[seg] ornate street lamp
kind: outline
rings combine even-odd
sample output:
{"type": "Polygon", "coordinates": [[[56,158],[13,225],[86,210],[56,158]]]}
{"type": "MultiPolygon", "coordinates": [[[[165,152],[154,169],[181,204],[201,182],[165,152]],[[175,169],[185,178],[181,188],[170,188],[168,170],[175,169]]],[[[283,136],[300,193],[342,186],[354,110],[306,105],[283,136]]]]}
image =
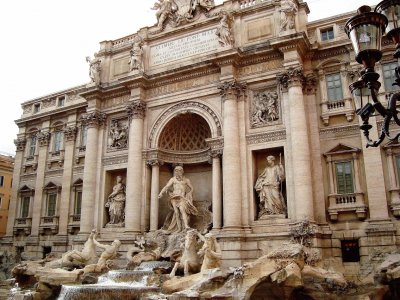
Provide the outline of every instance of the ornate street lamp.
{"type": "MultiPolygon", "coordinates": [[[[382,58],[381,45],[382,36],[386,29],[386,36],[396,44],[395,58],[400,59],[400,0],[384,0],[377,5],[374,12],[369,6],[363,6],[358,9],[357,15],[348,20],[345,26],[345,31],[351,40],[356,56],[357,62],[363,65],[364,69],[361,73],[361,77],[349,87],[354,99],[357,114],[361,117],[363,123],[360,127],[367,139],[367,147],[371,146],[376,147],[381,144],[386,137],[391,140],[398,139],[400,134],[395,137],[391,137],[389,133],[389,125],[392,119],[400,126],[400,121],[397,115],[396,103],[400,98],[400,93],[392,94],[388,103],[388,108],[384,107],[378,98],[378,92],[380,87],[379,76],[374,69],[376,63],[382,58]],[[384,119],[384,123],[380,134],[378,140],[374,141],[369,138],[369,131],[372,127],[369,123],[369,118],[379,113],[384,119]]],[[[396,68],[396,85],[400,85],[400,73],[399,68],[396,68]]]]}

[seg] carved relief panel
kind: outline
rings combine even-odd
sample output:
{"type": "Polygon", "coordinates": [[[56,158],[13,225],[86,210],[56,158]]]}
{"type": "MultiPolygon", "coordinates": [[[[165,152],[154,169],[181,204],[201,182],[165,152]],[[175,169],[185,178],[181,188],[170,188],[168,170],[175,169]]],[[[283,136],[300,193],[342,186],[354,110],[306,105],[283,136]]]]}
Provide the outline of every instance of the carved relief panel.
{"type": "Polygon", "coordinates": [[[251,103],[250,112],[250,122],[252,128],[262,127],[280,124],[281,122],[281,104],[280,100],[279,95],[275,87],[267,89],[253,92],[253,98],[251,103]]]}
{"type": "Polygon", "coordinates": [[[129,131],[128,118],[122,118],[118,119],[112,119],[109,125],[108,135],[107,148],[108,151],[114,151],[126,149],[128,148],[128,135],[129,131]]]}

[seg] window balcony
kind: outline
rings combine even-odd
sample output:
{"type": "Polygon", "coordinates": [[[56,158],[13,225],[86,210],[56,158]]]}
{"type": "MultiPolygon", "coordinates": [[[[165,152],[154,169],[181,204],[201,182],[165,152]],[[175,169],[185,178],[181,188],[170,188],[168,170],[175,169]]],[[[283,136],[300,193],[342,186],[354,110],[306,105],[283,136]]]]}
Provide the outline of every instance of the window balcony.
{"type": "Polygon", "coordinates": [[[71,215],[69,216],[68,233],[71,234],[76,234],[80,229],[80,225],[81,215],[79,214],[74,214],[76,215],[71,215]]]}
{"type": "Polygon", "coordinates": [[[41,222],[39,228],[39,233],[41,234],[45,234],[45,233],[50,231],[52,235],[53,234],[57,234],[58,233],[58,229],[59,217],[57,216],[48,216],[44,217],[41,217],[41,222]]]}
{"type": "Polygon", "coordinates": [[[23,232],[26,235],[30,235],[31,231],[32,222],[32,218],[16,218],[15,221],[13,231],[14,236],[19,234],[19,232],[23,232]]]}
{"type": "Polygon", "coordinates": [[[364,202],[364,197],[363,193],[355,193],[351,194],[332,194],[328,196],[329,202],[329,206],[328,211],[331,221],[338,221],[338,215],[341,213],[354,212],[357,216],[359,220],[364,220],[367,216],[367,207],[364,202]]]}
{"type": "Polygon", "coordinates": [[[352,102],[351,98],[347,98],[347,99],[338,100],[334,101],[327,101],[322,103],[321,106],[322,111],[321,113],[321,117],[324,123],[325,126],[329,125],[329,119],[332,117],[344,115],[349,123],[350,122],[354,119],[354,110],[352,106],[352,102]]]}

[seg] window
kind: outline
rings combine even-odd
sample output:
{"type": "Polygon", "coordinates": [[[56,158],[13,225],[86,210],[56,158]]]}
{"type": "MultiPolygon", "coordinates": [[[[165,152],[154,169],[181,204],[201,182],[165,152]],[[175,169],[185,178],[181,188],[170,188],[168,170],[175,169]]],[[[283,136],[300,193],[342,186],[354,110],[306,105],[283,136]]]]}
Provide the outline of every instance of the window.
{"type": "Polygon", "coordinates": [[[74,215],[81,215],[81,211],[82,195],[82,191],[76,191],[75,196],[74,213],[74,215]]]}
{"type": "Polygon", "coordinates": [[[82,126],[81,137],[81,147],[85,147],[87,142],[87,138],[88,128],[87,126],[82,126]]]}
{"type": "Polygon", "coordinates": [[[329,27],[331,28],[328,28],[320,30],[321,36],[321,40],[324,41],[330,40],[334,39],[334,32],[333,27],[329,27]]]}
{"type": "Polygon", "coordinates": [[[0,187],[3,187],[4,185],[4,176],[0,176],[0,187]]]}
{"type": "Polygon", "coordinates": [[[36,113],[40,112],[40,103],[36,103],[38,104],[34,104],[33,112],[36,113]]]}
{"type": "Polygon", "coordinates": [[[326,78],[327,87],[328,99],[330,101],[342,100],[343,98],[343,93],[342,88],[341,77],[340,73],[334,73],[336,74],[327,75],[326,78]]]}
{"type": "Polygon", "coordinates": [[[47,195],[47,204],[46,215],[49,217],[55,216],[56,212],[56,207],[57,195],[56,193],[52,193],[47,195]]]}
{"type": "Polygon", "coordinates": [[[2,202],[3,199],[1,195],[0,196],[0,209],[2,208],[3,200],[2,202]]]}
{"type": "Polygon", "coordinates": [[[352,167],[352,163],[350,162],[338,162],[340,163],[335,163],[336,171],[337,189],[337,193],[340,194],[349,194],[354,193],[352,167]]]}
{"type": "Polygon", "coordinates": [[[55,131],[54,134],[54,152],[58,153],[61,149],[62,143],[62,134],[64,134],[60,131],[55,131]]]}
{"type": "Polygon", "coordinates": [[[396,89],[397,89],[397,87],[392,85],[395,81],[396,78],[395,73],[395,69],[397,66],[397,62],[393,62],[391,63],[383,64],[382,67],[384,84],[386,92],[387,91],[392,91],[396,89]]]}
{"type": "Polygon", "coordinates": [[[343,262],[358,262],[360,261],[360,257],[359,246],[358,240],[342,240],[341,242],[342,258],[343,262]]]}
{"type": "Polygon", "coordinates": [[[65,97],[63,96],[59,97],[58,96],[57,105],[59,107],[63,107],[65,104],[65,97]]]}
{"type": "Polygon", "coordinates": [[[22,198],[21,208],[21,212],[20,217],[23,218],[27,218],[29,214],[30,198],[31,197],[26,196],[22,198]]]}
{"type": "Polygon", "coordinates": [[[30,156],[30,157],[34,156],[36,152],[36,148],[37,140],[36,136],[32,136],[30,140],[29,151],[28,156],[30,156]]]}

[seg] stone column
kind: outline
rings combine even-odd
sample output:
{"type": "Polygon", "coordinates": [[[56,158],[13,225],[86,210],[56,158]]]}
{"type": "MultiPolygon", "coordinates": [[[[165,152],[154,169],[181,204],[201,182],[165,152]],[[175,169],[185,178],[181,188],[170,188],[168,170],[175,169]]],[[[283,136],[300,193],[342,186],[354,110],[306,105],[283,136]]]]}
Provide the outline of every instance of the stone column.
{"type": "Polygon", "coordinates": [[[235,81],[221,83],[218,89],[220,89],[223,102],[223,118],[224,122],[223,131],[224,144],[223,155],[223,199],[224,203],[223,210],[224,229],[229,230],[242,230],[242,190],[241,173],[240,150],[238,115],[238,96],[245,90],[245,86],[235,81]]]}
{"type": "Polygon", "coordinates": [[[39,236],[39,228],[42,215],[43,188],[45,184],[45,172],[47,164],[48,151],[51,134],[47,131],[49,126],[49,121],[44,121],[42,128],[47,128],[38,133],[37,137],[39,145],[38,158],[38,164],[36,172],[35,196],[33,201],[32,222],[31,236],[39,236]]]}
{"type": "Polygon", "coordinates": [[[289,68],[286,73],[281,75],[279,79],[284,88],[288,88],[288,100],[290,119],[290,126],[286,129],[291,131],[291,148],[294,153],[292,159],[293,179],[296,211],[295,214],[297,220],[305,219],[314,220],[313,194],[312,187],[310,138],[307,123],[308,117],[306,111],[306,105],[302,89],[305,77],[301,68],[289,68]]]}
{"type": "Polygon", "coordinates": [[[157,160],[151,160],[153,161],[148,161],[148,165],[150,165],[152,170],[151,175],[151,190],[150,217],[150,231],[154,231],[158,230],[159,206],[159,197],[158,199],[159,191],[159,168],[160,162],[157,160]]]}
{"type": "Polygon", "coordinates": [[[222,228],[222,195],[221,190],[222,186],[221,181],[221,158],[222,150],[216,150],[211,152],[212,162],[212,204],[213,226],[213,230],[218,230],[222,228]]]}
{"type": "Polygon", "coordinates": [[[137,233],[141,232],[142,207],[143,195],[143,153],[143,132],[146,104],[140,100],[136,100],[127,105],[127,111],[130,118],[129,141],[129,152],[127,168],[127,182],[125,216],[125,231],[137,233]]]}
{"type": "MultiPolygon", "coordinates": [[[[363,143],[363,147],[364,169],[366,181],[366,185],[368,196],[370,219],[375,220],[389,219],[389,215],[385,184],[383,180],[377,180],[377,178],[384,178],[384,175],[382,162],[381,147],[373,147],[365,148],[366,140],[362,131],[360,131],[361,139],[363,143]]],[[[372,117],[368,120],[373,127],[370,131],[370,138],[373,140],[378,140],[378,135],[377,122],[375,117],[372,117]]],[[[359,118],[360,125],[362,123],[361,118],[359,118]]]]}
{"type": "Polygon", "coordinates": [[[97,111],[89,112],[82,116],[82,122],[88,127],[86,148],[85,155],[85,164],[83,178],[83,187],[82,200],[80,228],[80,234],[89,234],[94,227],[95,207],[95,202],[97,186],[97,156],[99,145],[98,146],[99,132],[99,127],[103,125],[106,119],[106,115],[97,111]]]}
{"type": "Polygon", "coordinates": [[[75,147],[75,142],[78,130],[76,126],[70,126],[64,129],[65,152],[64,155],[64,166],[62,183],[61,198],[59,205],[59,235],[67,235],[67,230],[70,212],[71,193],[71,189],[73,168],[73,162],[75,147]]]}
{"type": "Polygon", "coordinates": [[[21,136],[14,141],[16,148],[16,152],[14,160],[14,166],[11,197],[9,204],[8,220],[7,223],[6,236],[9,237],[13,236],[13,228],[15,223],[15,219],[18,218],[18,212],[17,210],[19,206],[17,201],[20,201],[18,197],[18,192],[20,181],[21,171],[23,162],[24,154],[26,143],[25,137],[21,136]]]}
{"type": "Polygon", "coordinates": [[[318,81],[316,75],[312,73],[306,76],[305,79],[304,89],[306,102],[306,112],[309,117],[310,123],[311,124],[309,132],[310,138],[310,148],[312,161],[311,166],[312,172],[313,192],[313,196],[315,203],[319,203],[318,205],[314,205],[315,219],[320,223],[326,223],[326,213],[324,189],[322,178],[323,178],[322,165],[321,147],[319,131],[319,127],[318,125],[320,120],[317,112],[318,102],[316,96],[318,81]]]}

